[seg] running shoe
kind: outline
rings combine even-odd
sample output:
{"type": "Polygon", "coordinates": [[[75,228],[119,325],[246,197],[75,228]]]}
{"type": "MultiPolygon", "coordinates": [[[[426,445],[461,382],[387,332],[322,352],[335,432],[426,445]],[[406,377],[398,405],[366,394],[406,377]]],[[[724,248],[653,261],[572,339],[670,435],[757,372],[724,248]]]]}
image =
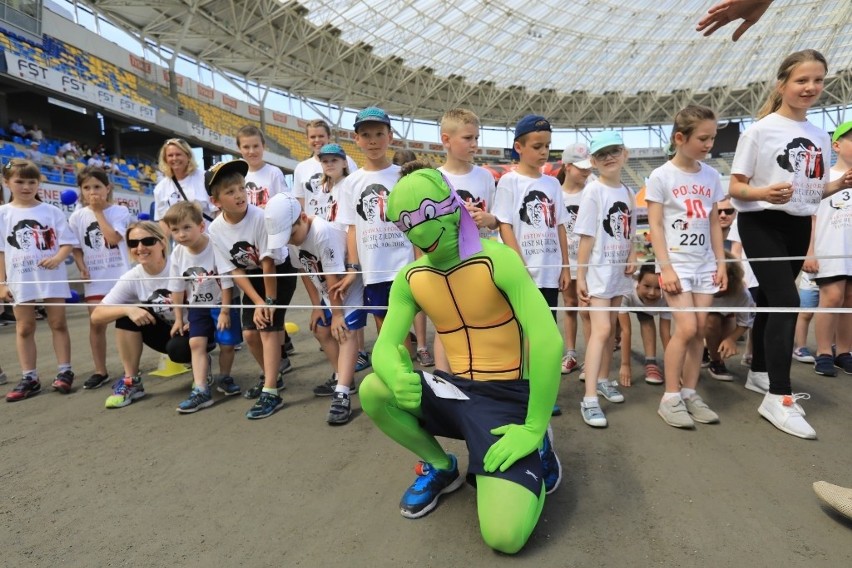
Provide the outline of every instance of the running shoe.
{"type": "Polygon", "coordinates": [[[815,359],[814,354],[810,351],[808,347],[798,347],[793,352],[793,358],[798,361],[804,363],[814,363],[815,359]]]}
{"type": "Polygon", "coordinates": [[[365,351],[359,351],[355,366],[355,372],[359,372],[364,370],[370,367],[371,365],[369,352],[365,351]]]}
{"type": "Polygon", "coordinates": [[[417,358],[422,366],[427,367],[433,367],[435,364],[435,359],[426,347],[421,347],[417,349],[417,358]]]}
{"type": "Polygon", "coordinates": [[[553,433],[552,429],[549,425],[543,440],[542,446],[539,452],[542,465],[544,486],[547,494],[553,493],[558,487],[562,478],[562,467],[553,447],[553,433]]]}
{"type": "Polygon", "coordinates": [[[717,361],[711,361],[707,369],[708,372],[712,378],[721,381],[733,381],[733,376],[721,359],[717,361]]]}
{"type": "Polygon", "coordinates": [[[400,503],[400,508],[402,516],[413,519],[423,517],[436,507],[440,496],[454,491],[461,487],[464,479],[460,474],[456,457],[452,454],[448,454],[451,463],[448,469],[440,470],[427,463],[420,461],[415,467],[417,477],[414,482],[405,492],[400,503]]]}
{"type": "Polygon", "coordinates": [[[561,374],[569,374],[579,368],[578,362],[575,356],[571,355],[565,355],[562,360],[561,369],[561,374]]]}
{"type": "Polygon", "coordinates": [[[837,372],[835,369],[834,359],[831,355],[825,354],[819,354],[815,357],[814,368],[814,372],[819,375],[833,377],[837,377],[837,372]]]}
{"type": "Polygon", "coordinates": [[[119,408],[124,407],[145,396],[145,391],[140,377],[124,377],[116,381],[113,386],[113,394],[106,399],[105,404],[105,408],[119,408]]]}
{"type": "Polygon", "coordinates": [[[88,378],[84,383],[83,388],[87,390],[91,390],[96,389],[109,382],[110,379],[108,375],[104,375],[95,373],[88,378]]]}
{"type": "MultiPolygon", "coordinates": [[[[258,379],[257,383],[249,389],[244,393],[244,397],[248,399],[255,399],[259,397],[261,393],[264,386],[265,379],[263,374],[261,374],[258,379]]],[[[276,383],[276,388],[280,390],[285,389],[283,377],[279,374],[276,383]]]]}
{"type": "Polygon", "coordinates": [[[842,353],[837,356],[834,361],[834,365],[842,370],[845,374],[852,375],[852,353],[842,353]]]}
{"type": "Polygon", "coordinates": [[[805,439],[816,439],[816,432],[807,422],[804,418],[801,406],[798,404],[798,400],[806,400],[811,397],[805,393],[795,393],[791,395],[775,395],[767,392],[758,410],[759,414],[768,420],[773,426],[786,433],[805,439]]]}
{"type": "Polygon", "coordinates": [[[230,376],[222,376],[217,382],[217,391],[227,396],[239,395],[241,391],[240,386],[236,383],[234,378],[230,376]]]}
{"type": "Polygon", "coordinates": [[[331,425],[340,425],[345,424],[350,420],[351,414],[351,404],[349,396],[342,392],[336,392],[333,396],[329,411],[327,417],[327,423],[331,425]]]}
{"type": "Polygon", "coordinates": [[[602,396],[610,402],[619,403],[624,402],[624,396],[618,389],[618,384],[616,381],[604,380],[599,380],[597,383],[596,391],[598,395],[602,396]]]}
{"type": "Polygon", "coordinates": [[[208,389],[202,389],[194,386],[192,389],[189,397],[178,405],[177,412],[182,413],[193,413],[210,406],[213,404],[212,395],[208,389]]]}
{"type": "Polygon", "coordinates": [[[52,384],[52,388],[56,391],[62,394],[70,394],[75,375],[70,369],[59,373],[56,377],[52,384]]]}
{"type": "Polygon", "coordinates": [[[41,385],[38,377],[26,375],[21,380],[15,388],[6,394],[6,402],[12,402],[19,401],[35,395],[41,392],[41,385]]]}
{"type": "Polygon", "coordinates": [[[283,399],[278,395],[264,392],[261,392],[257,401],[246,413],[246,418],[251,419],[261,419],[270,416],[283,407],[284,405],[283,399]]]}

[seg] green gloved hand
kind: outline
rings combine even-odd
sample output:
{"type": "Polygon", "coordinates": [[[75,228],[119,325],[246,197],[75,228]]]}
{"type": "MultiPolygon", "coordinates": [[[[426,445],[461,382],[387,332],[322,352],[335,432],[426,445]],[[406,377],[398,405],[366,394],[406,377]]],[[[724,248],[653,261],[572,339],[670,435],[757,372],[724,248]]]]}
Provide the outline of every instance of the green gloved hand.
{"type": "Polygon", "coordinates": [[[391,390],[397,402],[399,408],[405,410],[410,410],[420,407],[422,394],[422,389],[420,375],[414,372],[411,358],[407,348],[403,345],[398,345],[397,349],[399,356],[399,362],[398,371],[387,382],[388,386],[391,390]]]}
{"type": "Polygon", "coordinates": [[[527,425],[509,424],[491,430],[491,434],[502,437],[490,447],[484,457],[484,468],[486,472],[505,471],[517,461],[533,452],[538,450],[544,435],[535,431],[527,425]]]}

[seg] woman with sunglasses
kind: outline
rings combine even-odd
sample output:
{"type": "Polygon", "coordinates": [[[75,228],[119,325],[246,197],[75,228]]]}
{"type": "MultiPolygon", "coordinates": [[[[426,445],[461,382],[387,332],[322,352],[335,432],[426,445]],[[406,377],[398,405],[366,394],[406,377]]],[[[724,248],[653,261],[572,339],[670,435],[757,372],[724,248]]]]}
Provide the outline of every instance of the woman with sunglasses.
{"type": "Polygon", "coordinates": [[[105,324],[116,322],[116,340],[121,361],[124,368],[124,376],[116,381],[113,394],[107,398],[105,406],[109,408],[121,408],[144,396],[145,392],[139,371],[142,349],[144,344],[160,353],[170,353],[175,362],[189,362],[188,358],[177,354],[190,354],[187,336],[176,336],[170,339],[170,331],[174,321],[174,315],[170,300],[169,283],[168,249],[166,236],[158,224],[150,221],[141,221],[128,225],[125,237],[131,260],[137,264],[122,276],[91,314],[92,324],[105,324]]]}
{"type": "Polygon", "coordinates": [[[215,210],[209,199],[204,186],[204,171],[199,168],[189,145],[185,140],[178,138],[167,139],[160,150],[158,157],[158,168],[163,173],[163,177],[156,185],[153,193],[155,205],[154,220],[159,222],[164,234],[168,235],[169,231],[162,219],[169,207],[180,201],[194,201],[198,202],[208,222],[213,218],[215,210]]]}

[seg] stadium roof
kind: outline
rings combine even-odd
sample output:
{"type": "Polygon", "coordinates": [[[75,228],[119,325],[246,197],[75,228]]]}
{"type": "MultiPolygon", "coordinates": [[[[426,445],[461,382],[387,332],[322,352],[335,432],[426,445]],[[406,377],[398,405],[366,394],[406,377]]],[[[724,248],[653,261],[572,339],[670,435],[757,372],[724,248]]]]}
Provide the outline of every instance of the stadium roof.
{"type": "Polygon", "coordinates": [[[729,38],[736,25],[729,25],[707,39],[694,31],[695,23],[716,0],[537,0],[533,2],[512,0],[304,0],[300,2],[272,0],[87,0],[98,12],[132,32],[219,69],[314,100],[322,100],[349,109],[379,103],[392,114],[415,119],[437,120],[448,107],[463,106],[473,109],[489,125],[512,125],[521,116],[532,111],[549,117],[555,125],[565,127],[629,126],[666,123],[678,108],[691,101],[709,105],[724,117],[752,116],[762,103],[780,60],[791,51],[812,47],[825,53],[831,68],[822,102],[823,106],[848,105],[852,94],[852,0],[776,0],[763,19],[735,44],[729,38]]]}

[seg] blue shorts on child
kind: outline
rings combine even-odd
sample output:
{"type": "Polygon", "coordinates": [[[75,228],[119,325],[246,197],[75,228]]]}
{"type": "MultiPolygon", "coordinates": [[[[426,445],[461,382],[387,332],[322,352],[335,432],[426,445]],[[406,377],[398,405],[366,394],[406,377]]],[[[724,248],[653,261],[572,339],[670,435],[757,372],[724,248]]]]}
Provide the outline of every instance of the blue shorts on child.
{"type": "Polygon", "coordinates": [[[386,316],[389,303],[389,297],[392,281],[369,284],[364,286],[363,295],[364,305],[369,307],[366,312],[375,316],[382,318],[386,316]]]}
{"type": "MultiPolygon", "coordinates": [[[[367,313],[365,310],[355,309],[345,316],[344,321],[348,329],[353,331],[364,328],[366,326],[367,318],[367,313]]],[[[329,327],[331,324],[332,312],[323,304],[324,308],[323,310],[324,320],[320,320],[316,323],[322,327],[329,327]]]]}
{"type": "Polygon", "coordinates": [[[535,451],[520,459],[505,471],[485,472],[483,462],[486,452],[500,438],[490,433],[492,429],[509,424],[525,424],[529,398],[529,381],[523,380],[474,381],[438,371],[431,375],[416,370],[421,377],[422,396],[421,401],[421,416],[418,420],[422,427],[432,435],[465,440],[469,455],[467,482],[475,486],[475,476],[482,475],[505,479],[520,484],[538,497],[542,489],[542,465],[539,452],[535,451]],[[436,377],[458,388],[468,399],[462,400],[439,397],[427,383],[436,377]]]}
{"type": "Polygon", "coordinates": [[[209,307],[192,307],[188,308],[189,337],[207,337],[209,344],[216,343],[220,345],[235,346],[241,343],[242,339],[239,309],[230,307],[230,325],[226,330],[218,331],[217,326],[221,308],[211,306],[209,307]]]}

